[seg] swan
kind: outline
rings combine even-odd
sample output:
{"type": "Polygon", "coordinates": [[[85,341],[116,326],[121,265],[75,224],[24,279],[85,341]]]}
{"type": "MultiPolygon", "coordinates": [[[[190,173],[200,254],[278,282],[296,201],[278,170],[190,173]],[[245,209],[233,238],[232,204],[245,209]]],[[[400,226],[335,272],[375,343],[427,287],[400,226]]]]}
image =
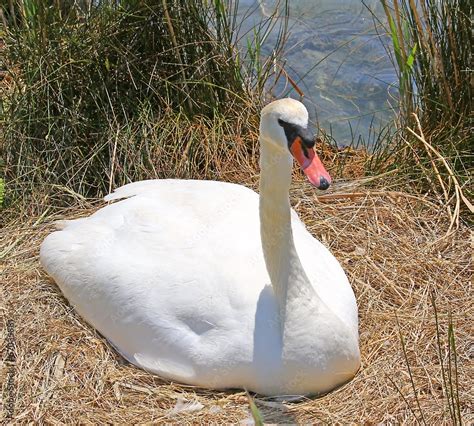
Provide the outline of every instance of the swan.
{"type": "Polygon", "coordinates": [[[61,222],[60,229],[47,236],[41,245],[40,262],[78,313],[105,337],[120,354],[134,365],[170,380],[212,389],[243,388],[266,396],[322,394],[348,381],[356,374],[360,364],[357,307],[353,291],[341,266],[325,246],[311,236],[290,205],[289,198],[293,157],[301,166],[310,182],[321,189],[327,188],[332,181],[313,148],[314,143],[307,130],[308,112],[301,102],[288,98],[275,101],[262,108],[260,127],[260,195],[244,186],[224,182],[170,179],[141,181],[124,185],[105,197],[105,201],[122,200],[103,207],[89,217],[61,222]]]}

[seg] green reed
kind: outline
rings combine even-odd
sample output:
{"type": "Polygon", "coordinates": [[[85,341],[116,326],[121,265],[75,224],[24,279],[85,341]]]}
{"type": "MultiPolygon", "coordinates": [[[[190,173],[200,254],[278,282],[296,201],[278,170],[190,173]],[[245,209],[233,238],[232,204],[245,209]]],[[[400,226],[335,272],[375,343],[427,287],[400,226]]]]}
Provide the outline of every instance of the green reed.
{"type": "MultiPolygon", "coordinates": [[[[262,56],[260,48],[269,30],[279,24],[284,31],[285,18],[278,20],[273,16],[262,21],[256,29],[245,54],[240,48],[240,23],[237,18],[238,2],[218,0],[177,2],[170,0],[75,1],[37,0],[1,0],[2,37],[5,42],[3,54],[9,82],[2,94],[0,106],[0,120],[3,130],[0,146],[7,188],[32,191],[38,186],[61,185],[83,195],[98,195],[109,190],[111,179],[114,185],[128,180],[154,176],[148,153],[159,150],[142,139],[154,122],[165,123],[165,116],[177,128],[171,129],[166,124],[164,131],[169,131],[167,146],[184,147],[186,142],[176,137],[186,125],[188,130],[205,122],[213,124],[237,120],[249,110],[256,112],[262,99],[265,82],[273,73],[273,62],[281,52],[284,37],[280,37],[269,58],[262,56]],[[128,176],[114,178],[123,167],[127,163],[128,176]],[[133,143],[122,138],[124,132],[134,133],[133,143]]],[[[192,158],[189,162],[198,168],[190,173],[195,176],[206,161],[192,158]]],[[[186,158],[201,150],[197,149],[184,152],[186,158]]],[[[164,138],[152,137],[155,142],[164,138]]]]}
{"type": "Polygon", "coordinates": [[[398,169],[400,175],[405,177],[421,190],[431,192],[445,204],[453,217],[463,208],[472,211],[472,206],[464,202],[472,193],[473,144],[474,140],[470,127],[471,108],[473,93],[471,62],[472,33],[470,20],[473,10],[472,2],[465,0],[448,0],[441,2],[434,0],[395,0],[391,2],[381,0],[388,21],[387,32],[391,37],[393,48],[393,62],[399,73],[399,130],[390,143],[377,152],[377,166],[381,168],[384,161],[380,161],[379,153],[386,159],[386,149],[392,152],[385,164],[398,169]]]}

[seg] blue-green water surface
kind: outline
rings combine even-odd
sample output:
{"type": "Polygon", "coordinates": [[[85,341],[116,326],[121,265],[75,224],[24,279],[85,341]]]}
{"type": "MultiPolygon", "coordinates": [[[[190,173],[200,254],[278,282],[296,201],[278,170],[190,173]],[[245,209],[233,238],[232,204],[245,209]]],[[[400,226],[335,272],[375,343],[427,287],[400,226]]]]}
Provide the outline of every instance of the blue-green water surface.
{"type": "MultiPolygon", "coordinates": [[[[339,145],[347,144],[360,136],[367,141],[376,135],[379,129],[392,119],[396,95],[397,75],[386,49],[390,47],[390,42],[382,25],[386,22],[380,0],[368,0],[364,3],[358,0],[289,0],[290,14],[289,23],[290,35],[286,45],[284,59],[285,69],[305,93],[305,102],[312,118],[324,129],[332,134],[339,145]],[[380,21],[373,17],[371,10],[380,21]]],[[[247,16],[243,23],[242,30],[247,31],[261,19],[272,15],[279,2],[274,0],[240,0],[239,9],[240,16],[247,16]]],[[[273,94],[279,97],[284,96],[289,92],[292,97],[298,98],[297,93],[281,79],[273,94]]],[[[263,53],[268,55],[275,43],[277,30],[275,29],[263,47],[263,53]]]]}

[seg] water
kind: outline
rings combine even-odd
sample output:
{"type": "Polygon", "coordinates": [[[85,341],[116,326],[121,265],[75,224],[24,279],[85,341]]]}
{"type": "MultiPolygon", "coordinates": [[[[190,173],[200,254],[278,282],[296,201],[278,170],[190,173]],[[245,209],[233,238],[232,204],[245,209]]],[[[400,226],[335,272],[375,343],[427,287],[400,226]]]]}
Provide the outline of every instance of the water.
{"type": "MultiPolygon", "coordinates": [[[[369,142],[381,127],[388,123],[393,116],[394,99],[398,80],[394,67],[385,49],[391,43],[387,36],[381,37],[377,32],[372,14],[360,0],[289,0],[290,8],[290,34],[285,53],[285,70],[298,84],[305,94],[304,102],[308,108],[311,117],[322,128],[329,132],[340,145],[347,144],[360,137],[369,142]]],[[[249,29],[265,16],[270,16],[278,2],[274,0],[240,0],[239,11],[240,16],[250,15],[243,23],[243,32],[249,29]]],[[[367,0],[366,4],[382,22],[387,22],[379,0],[367,0]]],[[[280,97],[289,95],[298,99],[298,94],[284,83],[282,79],[273,94],[280,97]]],[[[276,39],[276,29],[264,45],[263,53],[269,54],[276,39]]],[[[378,24],[378,32],[383,35],[386,31],[378,24]]]]}

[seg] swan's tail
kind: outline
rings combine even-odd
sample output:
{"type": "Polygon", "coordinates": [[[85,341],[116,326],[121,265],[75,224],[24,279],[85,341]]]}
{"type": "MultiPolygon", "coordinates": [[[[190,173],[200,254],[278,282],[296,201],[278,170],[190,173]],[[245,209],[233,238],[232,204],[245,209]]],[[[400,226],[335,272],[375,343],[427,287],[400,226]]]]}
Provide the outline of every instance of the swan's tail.
{"type": "Polygon", "coordinates": [[[54,222],[53,221],[53,225],[56,230],[62,230],[66,228],[67,226],[71,221],[72,220],[58,220],[54,222]]]}
{"type": "Polygon", "coordinates": [[[152,191],[161,188],[162,180],[145,180],[131,183],[123,186],[116,189],[111,193],[104,197],[104,201],[110,201],[119,199],[128,198],[148,191],[152,191]]]}
{"type": "Polygon", "coordinates": [[[53,225],[56,230],[63,230],[70,226],[72,223],[77,224],[83,221],[85,219],[83,218],[77,218],[79,219],[65,220],[58,220],[53,222],[53,225]]]}

